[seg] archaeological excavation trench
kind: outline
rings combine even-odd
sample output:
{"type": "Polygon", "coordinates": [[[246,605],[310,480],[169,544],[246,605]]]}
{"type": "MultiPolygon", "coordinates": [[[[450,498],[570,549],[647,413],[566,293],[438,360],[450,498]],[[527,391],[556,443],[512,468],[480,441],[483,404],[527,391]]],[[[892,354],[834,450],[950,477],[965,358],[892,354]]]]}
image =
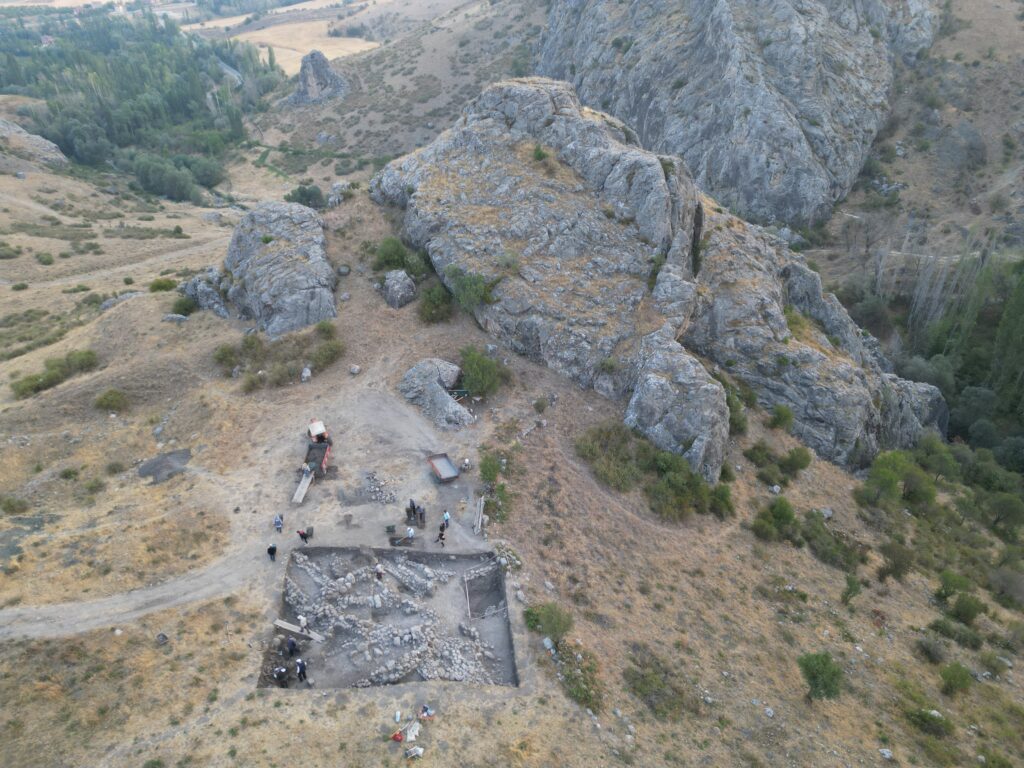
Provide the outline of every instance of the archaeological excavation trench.
{"type": "Polygon", "coordinates": [[[264,656],[258,686],[273,687],[272,668],[282,665],[289,669],[289,686],[305,685],[296,681],[293,662],[286,650],[287,638],[292,635],[299,643],[298,655],[307,662],[310,681],[318,688],[365,687],[434,680],[490,685],[518,686],[519,682],[509,621],[504,572],[493,552],[470,554],[450,554],[363,548],[308,547],[293,553],[287,565],[280,616],[285,621],[297,625],[304,616],[310,629],[324,638],[322,643],[278,627],[264,656]],[[379,581],[374,568],[379,561],[384,575],[379,581]]]}

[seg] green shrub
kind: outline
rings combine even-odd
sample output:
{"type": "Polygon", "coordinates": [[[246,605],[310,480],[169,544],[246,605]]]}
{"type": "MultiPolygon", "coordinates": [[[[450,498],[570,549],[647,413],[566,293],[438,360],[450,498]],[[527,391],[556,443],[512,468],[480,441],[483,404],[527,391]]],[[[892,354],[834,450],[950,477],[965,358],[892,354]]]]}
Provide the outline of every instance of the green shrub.
{"type": "Polygon", "coordinates": [[[758,470],[756,475],[759,480],[770,487],[778,486],[783,487],[788,485],[789,479],[782,471],[777,464],[772,463],[765,466],[758,470]]]}
{"type": "Polygon", "coordinates": [[[168,278],[159,278],[152,281],[149,285],[149,292],[164,292],[173,290],[177,287],[177,283],[175,280],[168,278]]]}
{"type": "Polygon", "coordinates": [[[106,390],[96,398],[94,404],[97,409],[108,412],[121,413],[128,411],[130,407],[129,397],[122,391],[112,388],[106,390]]]}
{"type": "Polygon", "coordinates": [[[246,372],[242,378],[241,388],[244,393],[251,393],[262,387],[263,383],[259,376],[251,372],[246,372]]]}
{"type": "Polygon", "coordinates": [[[23,499],[14,496],[0,495],[0,511],[8,515],[21,515],[28,511],[29,507],[28,502],[23,499]]]}
{"type": "Polygon", "coordinates": [[[849,573],[846,576],[846,585],[841,596],[841,601],[843,605],[849,605],[853,598],[859,595],[862,589],[860,581],[855,574],[849,573]]]}
{"type": "Polygon", "coordinates": [[[979,663],[993,676],[998,677],[1005,673],[1008,668],[1007,664],[995,651],[985,651],[979,655],[979,663]]]}
{"type": "Polygon", "coordinates": [[[59,474],[60,479],[67,480],[74,480],[78,478],[79,474],[79,470],[75,468],[69,467],[62,470],[59,474]]]}
{"type": "Polygon", "coordinates": [[[125,276],[124,278],[123,276],[123,283],[127,286],[133,285],[134,284],[134,280],[133,278],[129,276],[125,276]]]}
{"type": "Polygon", "coordinates": [[[787,539],[797,544],[801,543],[794,511],[792,506],[785,497],[779,496],[757,514],[751,528],[753,532],[758,538],[769,541],[777,541],[783,539],[787,539]]]}
{"type": "Polygon", "coordinates": [[[764,441],[758,440],[755,444],[745,451],[743,455],[757,467],[764,467],[775,462],[776,456],[764,441]]]}
{"type": "Polygon", "coordinates": [[[386,237],[377,246],[372,267],[376,271],[404,269],[408,252],[400,240],[395,237],[386,237]]]}
{"type": "Polygon", "coordinates": [[[798,665],[809,687],[807,695],[809,699],[831,699],[839,696],[843,675],[842,667],[833,660],[828,652],[801,655],[797,660],[798,665]]]}
{"type": "Polygon", "coordinates": [[[796,477],[800,472],[808,467],[811,462],[811,453],[807,448],[800,446],[792,449],[778,462],[778,466],[785,475],[792,478],[796,477]]]}
{"type": "Polygon", "coordinates": [[[932,664],[938,664],[943,662],[946,657],[946,645],[937,637],[931,635],[927,635],[917,640],[916,647],[920,655],[927,661],[932,664]]]}
{"type": "Polygon", "coordinates": [[[38,263],[42,265],[47,266],[52,265],[54,262],[53,256],[49,253],[37,253],[35,257],[38,263]]]}
{"type": "Polygon", "coordinates": [[[192,298],[185,296],[180,296],[173,301],[172,310],[173,313],[186,316],[193,314],[198,308],[197,304],[192,298]]]}
{"type": "Polygon", "coordinates": [[[471,314],[482,304],[487,304],[492,302],[491,290],[492,286],[480,275],[466,273],[455,265],[450,265],[445,269],[445,274],[451,287],[455,301],[464,312],[471,314]]]}
{"type": "Polygon", "coordinates": [[[230,375],[232,371],[240,362],[239,351],[231,345],[227,344],[222,344],[216,349],[214,355],[214,361],[222,367],[225,375],[230,375]]]}
{"type": "Polygon", "coordinates": [[[113,476],[121,473],[125,471],[125,466],[120,462],[115,461],[107,464],[106,467],[106,473],[113,476]]]}
{"type": "Polygon", "coordinates": [[[524,612],[524,617],[527,628],[550,638],[556,643],[560,642],[572,628],[574,624],[572,615],[554,602],[549,602],[526,608],[524,612]]]}
{"type": "Polygon", "coordinates": [[[952,734],[954,730],[954,725],[950,720],[940,715],[932,714],[932,710],[924,708],[910,709],[905,712],[905,716],[911,724],[924,733],[935,736],[942,737],[952,734]]]}
{"type": "Polygon", "coordinates": [[[91,494],[95,494],[103,491],[106,487],[106,482],[99,478],[95,478],[86,483],[85,488],[86,491],[91,494]]]}
{"type": "Polygon", "coordinates": [[[426,323],[436,323],[449,320],[453,313],[453,304],[451,295],[441,283],[434,283],[423,290],[417,311],[421,320],[426,323]]]}
{"type": "Polygon", "coordinates": [[[320,187],[316,185],[311,184],[309,185],[301,185],[293,189],[284,196],[284,201],[295,203],[319,210],[326,207],[326,199],[320,187]]]}
{"type": "Polygon", "coordinates": [[[720,484],[712,488],[708,504],[708,511],[715,516],[723,520],[733,515],[735,511],[731,496],[731,491],[728,485],[720,484]]]}
{"type": "Polygon", "coordinates": [[[588,650],[575,645],[563,655],[565,662],[560,669],[562,677],[562,685],[568,697],[582,707],[587,708],[596,713],[602,710],[604,688],[598,673],[598,667],[595,657],[588,650]]]}
{"type": "Polygon", "coordinates": [[[794,420],[794,415],[791,409],[784,405],[779,404],[773,407],[772,411],[772,415],[768,423],[769,428],[780,429],[788,433],[792,428],[794,420]]]}
{"type": "Polygon", "coordinates": [[[972,625],[977,616],[987,611],[985,603],[973,595],[962,593],[958,595],[956,600],[949,612],[950,616],[963,624],[968,626],[972,625]]]}
{"type": "Polygon", "coordinates": [[[460,350],[460,363],[462,370],[462,385],[472,396],[485,397],[497,391],[501,384],[509,380],[510,374],[506,368],[498,362],[492,359],[471,344],[460,350]]]}
{"type": "Polygon", "coordinates": [[[899,581],[908,573],[913,565],[914,560],[913,551],[895,541],[890,541],[880,547],[879,552],[883,555],[884,561],[878,570],[877,575],[878,579],[883,582],[892,577],[899,581]]]}
{"type": "Polygon", "coordinates": [[[970,592],[973,588],[973,584],[969,578],[949,570],[944,570],[940,575],[940,586],[935,593],[935,598],[941,602],[944,602],[958,592],[970,592]]]}
{"type": "Polygon", "coordinates": [[[29,285],[24,282],[18,282],[11,286],[12,291],[22,291],[28,289],[29,285]]]}
{"type": "Polygon", "coordinates": [[[629,660],[630,666],[623,671],[623,676],[627,689],[644,703],[656,718],[666,720],[679,720],[685,713],[698,714],[700,710],[700,700],[695,690],[675,671],[674,666],[661,658],[646,645],[638,644],[633,647],[629,660]]]}
{"type": "Polygon", "coordinates": [[[314,327],[315,332],[319,338],[327,340],[335,339],[337,334],[337,330],[334,324],[329,319],[325,319],[318,322],[314,327]]]}
{"type": "Polygon", "coordinates": [[[726,402],[729,409],[729,429],[730,435],[742,435],[746,433],[748,426],[747,418],[745,412],[744,407],[739,397],[730,386],[726,390],[726,402]]]}
{"type": "Polygon", "coordinates": [[[328,339],[316,346],[310,357],[312,369],[317,372],[322,371],[341,358],[344,353],[344,345],[339,339],[328,339]]]}
{"type": "Polygon", "coordinates": [[[98,364],[98,359],[95,353],[90,350],[68,352],[64,358],[55,358],[44,360],[44,372],[25,376],[12,382],[11,386],[16,398],[23,399],[58,385],[74,375],[94,369],[98,364]]]}
{"type": "Polygon", "coordinates": [[[540,415],[544,413],[548,407],[548,402],[546,398],[541,397],[536,399],[533,403],[533,407],[536,413],[540,415]]]}
{"type": "Polygon", "coordinates": [[[947,695],[953,695],[967,690],[970,686],[973,680],[970,671],[958,662],[954,662],[943,667],[940,671],[940,676],[942,680],[942,692],[947,695]]]}
{"type": "Polygon", "coordinates": [[[735,473],[731,465],[727,462],[722,464],[719,480],[722,483],[730,483],[734,482],[736,478],[735,473]]]}
{"type": "MultiPolygon", "coordinates": [[[[809,511],[805,514],[801,529],[801,535],[816,558],[825,563],[834,567],[849,571],[855,570],[861,559],[860,554],[857,549],[846,544],[831,530],[827,527],[821,514],[816,511],[809,511]]],[[[854,577],[853,582],[860,584],[854,577]]]]}
{"type": "Polygon", "coordinates": [[[982,646],[982,637],[972,629],[962,624],[951,621],[946,618],[941,618],[934,621],[929,625],[929,629],[944,637],[951,639],[959,645],[974,650],[979,650],[982,646]]]}
{"type": "Polygon", "coordinates": [[[547,152],[543,148],[539,143],[534,146],[532,154],[534,160],[538,162],[544,161],[548,156],[547,152]]]}

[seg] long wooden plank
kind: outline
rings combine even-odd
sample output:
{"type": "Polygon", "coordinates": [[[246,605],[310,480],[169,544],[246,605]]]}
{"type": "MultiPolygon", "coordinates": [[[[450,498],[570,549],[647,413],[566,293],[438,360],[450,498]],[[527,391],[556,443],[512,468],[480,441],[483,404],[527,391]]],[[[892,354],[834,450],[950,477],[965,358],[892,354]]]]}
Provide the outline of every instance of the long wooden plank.
{"type": "Polygon", "coordinates": [[[314,631],[308,629],[304,631],[298,626],[277,618],[273,624],[276,626],[294,633],[307,636],[316,641],[321,643],[325,640],[324,636],[314,631]]]}
{"type": "Polygon", "coordinates": [[[312,481],[313,477],[312,471],[309,473],[304,475],[299,484],[292,498],[292,503],[297,504],[301,504],[312,481]]]}

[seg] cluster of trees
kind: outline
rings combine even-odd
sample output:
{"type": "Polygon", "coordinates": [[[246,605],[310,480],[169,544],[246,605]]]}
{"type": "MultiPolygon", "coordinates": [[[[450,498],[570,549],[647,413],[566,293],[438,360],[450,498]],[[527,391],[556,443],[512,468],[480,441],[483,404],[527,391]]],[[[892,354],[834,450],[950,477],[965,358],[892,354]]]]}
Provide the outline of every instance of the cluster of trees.
{"type": "Polygon", "coordinates": [[[0,22],[0,92],[22,94],[47,100],[47,109],[30,112],[37,132],[56,143],[73,160],[90,166],[114,165],[136,175],[139,185],[149,192],[180,200],[197,196],[197,185],[212,187],[223,179],[222,159],[227,148],[244,138],[243,113],[259,107],[261,96],[276,86],[283,74],[270,65],[262,63],[255,47],[233,41],[213,42],[182,34],[173,21],[145,14],[133,19],[107,15],[103,10],[72,17],[43,14],[28,25],[22,20],[0,22]],[[51,44],[40,46],[42,35],[53,39],[51,44]]]}
{"type": "Polygon", "coordinates": [[[950,406],[949,437],[959,438],[978,449],[988,449],[1002,466],[1015,472],[1024,472],[1024,314],[1024,263],[990,262],[964,297],[949,308],[945,315],[930,327],[912,355],[900,364],[900,373],[906,377],[931,383],[940,388],[950,406]]]}

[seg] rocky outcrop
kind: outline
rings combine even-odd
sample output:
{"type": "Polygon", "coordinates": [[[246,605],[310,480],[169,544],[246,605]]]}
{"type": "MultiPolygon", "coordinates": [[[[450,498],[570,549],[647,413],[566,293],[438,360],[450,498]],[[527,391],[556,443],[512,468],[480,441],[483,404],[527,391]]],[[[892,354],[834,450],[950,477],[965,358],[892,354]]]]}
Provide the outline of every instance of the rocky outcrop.
{"type": "Polygon", "coordinates": [[[427,253],[441,280],[451,289],[468,275],[489,286],[489,297],[473,310],[479,325],[518,352],[612,398],[629,399],[625,420],[663,448],[683,454],[703,477],[716,481],[726,448],[729,418],[723,388],[704,368],[714,362],[753,387],[763,405],[787,404],[795,411],[797,433],[825,458],[854,463],[884,447],[910,444],[924,427],[941,426],[941,397],[927,388],[887,376],[877,347],[854,325],[834,297],[822,292],[820,280],[775,237],[724,212],[709,198],[699,198],[681,160],[653,155],[628,143],[629,130],[618,120],[582,107],[569,85],[536,77],[494,84],[467,106],[459,122],[430,145],[390,164],[370,182],[372,199],[404,207],[404,238],[427,253]],[[787,323],[786,305],[800,336],[787,323]],[[648,281],[663,261],[652,288],[648,281]]]}
{"type": "Polygon", "coordinates": [[[320,218],[313,210],[297,204],[281,203],[264,203],[246,215],[237,226],[230,242],[222,273],[212,268],[179,285],[179,292],[193,299],[201,308],[209,310],[222,317],[230,317],[232,307],[242,318],[254,320],[259,328],[272,337],[336,317],[333,291],[337,281],[336,273],[324,255],[325,240],[320,218]]]}
{"type": "Polygon", "coordinates": [[[667,324],[660,329],[642,338],[636,364],[637,380],[624,419],[626,425],[639,430],[661,449],[683,455],[703,477],[716,477],[725,457],[724,451],[729,431],[729,415],[723,386],[712,377],[697,359],[680,351],[672,326],[667,324]]]}
{"type": "MultiPolygon", "coordinates": [[[[706,234],[697,275],[687,275],[694,285],[681,292],[688,313],[680,316],[679,336],[688,349],[712,360],[754,389],[762,406],[787,405],[796,415],[793,433],[822,456],[843,464],[861,465],[882,449],[912,445],[926,429],[946,430],[946,408],[940,392],[931,385],[906,381],[886,372],[888,365],[871,337],[856,326],[833,295],[823,293],[819,276],[807,268],[774,237],[719,210],[712,201],[706,200],[706,234]]],[[[660,274],[655,293],[663,286],[660,274]]]]}
{"type": "Polygon", "coordinates": [[[855,181],[875,135],[887,116],[893,54],[910,59],[930,44],[939,23],[934,0],[763,0],[651,0],[624,4],[615,0],[553,0],[538,53],[537,72],[572,81],[585,103],[608,111],[634,126],[639,143],[651,150],[682,155],[700,187],[743,215],[756,220],[803,223],[822,218],[855,181]]]}
{"type": "Polygon", "coordinates": [[[199,308],[211,311],[219,317],[226,319],[231,316],[221,291],[222,274],[216,269],[211,267],[187,280],[178,286],[178,292],[194,301],[199,308]]]}
{"type": "Polygon", "coordinates": [[[15,123],[0,118],[0,153],[25,160],[33,163],[47,165],[54,168],[62,168],[68,165],[68,160],[56,144],[40,136],[28,132],[15,123]]]}
{"type": "Polygon", "coordinates": [[[393,270],[386,273],[382,287],[383,294],[386,302],[391,308],[398,309],[410,303],[415,298],[416,292],[415,284],[408,274],[402,270],[393,270]]]}
{"type": "Polygon", "coordinates": [[[473,423],[476,419],[469,411],[450,396],[448,391],[456,386],[462,371],[457,365],[438,358],[429,358],[420,361],[406,373],[399,386],[399,390],[407,399],[420,407],[426,417],[438,427],[444,429],[458,429],[473,423]]]}
{"type": "Polygon", "coordinates": [[[332,69],[328,60],[319,50],[313,50],[302,58],[296,89],[285,101],[286,105],[301,106],[319,103],[334,98],[343,98],[349,91],[349,84],[332,69]]]}

